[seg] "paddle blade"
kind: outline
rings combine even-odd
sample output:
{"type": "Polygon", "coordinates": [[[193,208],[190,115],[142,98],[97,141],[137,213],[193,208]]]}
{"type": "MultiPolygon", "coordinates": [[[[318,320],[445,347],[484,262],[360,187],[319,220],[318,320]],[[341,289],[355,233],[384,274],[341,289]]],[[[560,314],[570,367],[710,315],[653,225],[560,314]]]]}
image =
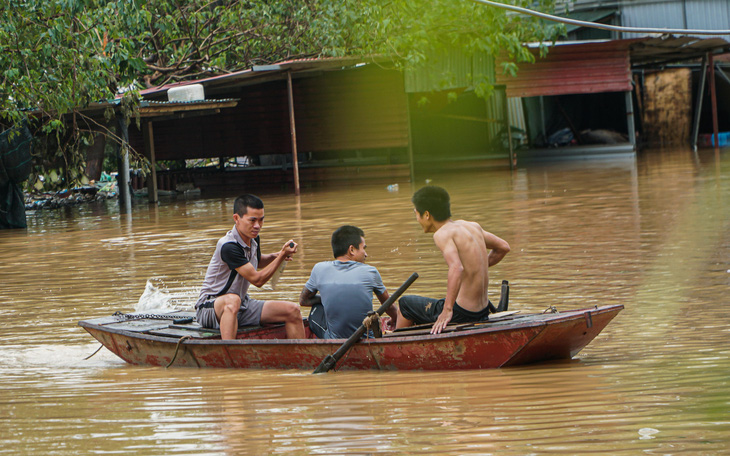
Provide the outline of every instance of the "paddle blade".
{"type": "Polygon", "coordinates": [[[316,369],[314,370],[313,374],[325,373],[332,369],[336,363],[336,359],[331,355],[327,355],[322,361],[316,369]]]}

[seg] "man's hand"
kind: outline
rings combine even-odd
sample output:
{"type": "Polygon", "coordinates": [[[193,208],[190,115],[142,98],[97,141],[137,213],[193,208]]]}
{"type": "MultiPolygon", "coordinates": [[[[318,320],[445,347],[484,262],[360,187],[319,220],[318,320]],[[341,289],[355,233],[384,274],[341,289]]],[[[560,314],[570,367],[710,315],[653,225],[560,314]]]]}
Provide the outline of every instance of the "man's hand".
{"type": "Polygon", "coordinates": [[[386,315],[381,317],[382,322],[381,326],[384,331],[394,331],[396,328],[396,322],[391,317],[386,315]]]}
{"type": "Polygon", "coordinates": [[[283,255],[286,261],[290,261],[293,254],[297,253],[298,245],[291,239],[285,243],[281,250],[280,255],[283,255]]]}
{"type": "Polygon", "coordinates": [[[439,316],[437,320],[434,324],[431,330],[431,334],[439,334],[447,325],[450,322],[453,315],[453,310],[448,310],[444,309],[439,316]]]}

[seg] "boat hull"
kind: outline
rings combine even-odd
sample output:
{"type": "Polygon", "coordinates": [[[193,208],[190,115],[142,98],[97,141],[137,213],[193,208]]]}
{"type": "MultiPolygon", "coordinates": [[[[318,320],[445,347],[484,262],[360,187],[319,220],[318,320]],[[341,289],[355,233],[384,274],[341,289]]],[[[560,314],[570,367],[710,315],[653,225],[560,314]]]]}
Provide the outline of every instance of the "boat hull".
{"type": "MultiPolygon", "coordinates": [[[[520,365],[548,360],[572,358],[598,335],[624,306],[614,305],[559,313],[513,316],[502,320],[452,327],[450,331],[438,335],[401,333],[397,332],[380,339],[365,339],[355,345],[337,364],[336,370],[436,370],[481,369],[520,365]]],[[[109,318],[78,323],[107,348],[128,363],[137,365],[261,369],[294,369],[313,370],[328,355],[332,355],[345,339],[323,340],[312,338],[297,340],[286,340],[283,327],[261,328],[241,334],[237,340],[224,341],[212,334],[193,337],[179,335],[155,335],[155,331],[125,330],[121,324],[108,324],[109,318]]]]}

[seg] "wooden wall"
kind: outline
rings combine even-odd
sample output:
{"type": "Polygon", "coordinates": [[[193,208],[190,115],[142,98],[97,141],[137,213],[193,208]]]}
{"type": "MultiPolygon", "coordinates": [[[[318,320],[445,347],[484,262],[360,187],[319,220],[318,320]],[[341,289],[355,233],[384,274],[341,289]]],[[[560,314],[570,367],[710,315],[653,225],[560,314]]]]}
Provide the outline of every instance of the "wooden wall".
{"type": "Polygon", "coordinates": [[[692,95],[691,70],[687,68],[676,68],[644,74],[643,86],[640,90],[643,133],[642,142],[647,145],[660,146],[668,145],[689,144],[689,139],[692,121],[692,95]]]}
{"type": "MultiPolygon", "coordinates": [[[[408,144],[406,97],[401,73],[371,66],[356,69],[309,74],[295,75],[293,86],[298,148],[299,153],[329,151],[343,151],[390,148],[406,148],[408,144]]],[[[249,86],[233,87],[225,93],[217,94],[215,98],[240,98],[237,107],[222,110],[220,114],[154,122],[156,160],[166,160],[283,154],[291,154],[291,146],[286,79],[249,86]]],[[[130,128],[130,141],[137,150],[144,150],[141,133],[135,128],[130,128]]]]}

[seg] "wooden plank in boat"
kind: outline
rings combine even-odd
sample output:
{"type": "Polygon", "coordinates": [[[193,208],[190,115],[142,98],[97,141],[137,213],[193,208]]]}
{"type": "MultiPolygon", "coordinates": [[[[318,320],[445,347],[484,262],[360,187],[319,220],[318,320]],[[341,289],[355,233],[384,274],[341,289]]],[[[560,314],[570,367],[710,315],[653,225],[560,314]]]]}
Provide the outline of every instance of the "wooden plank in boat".
{"type": "Polygon", "coordinates": [[[216,330],[210,330],[201,328],[197,329],[189,328],[182,329],[174,328],[172,326],[167,328],[151,330],[146,333],[153,335],[178,339],[185,336],[191,336],[194,338],[205,338],[218,337],[221,333],[216,330]]]}
{"type": "Polygon", "coordinates": [[[210,332],[216,334],[220,334],[220,329],[204,328],[195,322],[190,324],[185,324],[183,325],[173,324],[168,327],[172,329],[183,330],[193,331],[202,332],[200,331],[210,332]]]}
{"type": "MultiPolygon", "coordinates": [[[[493,323],[510,319],[513,315],[520,312],[519,310],[514,310],[490,314],[489,320],[480,322],[465,323],[457,324],[449,324],[441,331],[444,333],[469,329],[479,326],[479,327],[493,323]]],[[[433,324],[423,324],[404,328],[400,328],[390,333],[384,334],[383,337],[395,337],[419,335],[429,335],[433,324]]]]}
{"type": "Polygon", "coordinates": [[[167,328],[170,324],[170,320],[130,320],[126,321],[121,321],[114,323],[104,325],[105,328],[119,330],[134,332],[143,332],[165,328],[167,328]]]}

